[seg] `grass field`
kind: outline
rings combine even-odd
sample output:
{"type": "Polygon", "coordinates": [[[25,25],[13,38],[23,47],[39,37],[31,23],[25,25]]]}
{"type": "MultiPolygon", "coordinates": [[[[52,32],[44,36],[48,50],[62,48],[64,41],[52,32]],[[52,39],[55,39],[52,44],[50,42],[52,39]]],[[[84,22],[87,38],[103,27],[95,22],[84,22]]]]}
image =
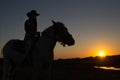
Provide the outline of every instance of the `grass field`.
{"type": "MultiPolygon", "coordinates": [[[[55,64],[53,67],[53,80],[120,80],[120,71],[107,70],[97,69],[92,67],[92,66],[80,64],[55,64]]],[[[32,71],[31,69],[33,68],[29,67],[18,67],[16,70],[16,80],[31,80],[32,76],[32,71]]],[[[2,65],[0,65],[0,80],[2,79],[2,65]]]]}

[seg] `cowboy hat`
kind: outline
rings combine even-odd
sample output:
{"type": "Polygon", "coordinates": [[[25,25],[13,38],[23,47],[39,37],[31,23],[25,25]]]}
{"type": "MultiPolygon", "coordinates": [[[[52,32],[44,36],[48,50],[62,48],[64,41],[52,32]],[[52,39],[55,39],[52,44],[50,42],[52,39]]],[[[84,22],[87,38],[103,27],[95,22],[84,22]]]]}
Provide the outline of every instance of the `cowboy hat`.
{"type": "Polygon", "coordinates": [[[39,16],[40,14],[37,13],[36,10],[32,10],[26,14],[29,18],[32,14],[33,15],[39,16]]]}

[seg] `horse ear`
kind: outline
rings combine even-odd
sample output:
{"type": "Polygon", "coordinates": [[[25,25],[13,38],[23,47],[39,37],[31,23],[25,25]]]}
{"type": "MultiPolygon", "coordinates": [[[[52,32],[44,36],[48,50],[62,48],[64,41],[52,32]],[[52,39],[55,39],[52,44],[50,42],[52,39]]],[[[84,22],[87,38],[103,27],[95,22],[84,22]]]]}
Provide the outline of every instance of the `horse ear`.
{"type": "Polygon", "coordinates": [[[56,23],[53,19],[52,22],[54,25],[56,23]]]}

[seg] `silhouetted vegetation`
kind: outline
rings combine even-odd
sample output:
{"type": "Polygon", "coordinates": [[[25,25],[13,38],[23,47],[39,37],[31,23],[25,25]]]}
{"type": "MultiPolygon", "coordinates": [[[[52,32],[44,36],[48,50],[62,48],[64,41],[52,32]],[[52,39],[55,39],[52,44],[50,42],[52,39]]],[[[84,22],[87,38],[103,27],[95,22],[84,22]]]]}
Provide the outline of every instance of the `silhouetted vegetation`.
{"type": "MultiPolygon", "coordinates": [[[[76,64],[83,65],[96,66],[109,66],[120,67],[120,55],[116,55],[112,56],[107,56],[103,58],[99,57],[100,56],[92,57],[81,58],[77,58],[63,59],[59,59],[54,61],[55,66],[57,63],[57,65],[62,64],[74,64],[72,65],[76,64]]],[[[0,61],[0,65],[4,64],[3,63],[3,59],[1,57],[0,61]]]]}
{"type": "MultiPolygon", "coordinates": [[[[54,61],[53,68],[53,80],[78,80],[76,79],[81,80],[116,80],[120,79],[120,75],[119,77],[120,71],[104,70],[100,69],[96,69],[92,66],[111,66],[120,67],[120,63],[119,65],[120,59],[120,55],[116,55],[114,56],[108,56],[104,58],[96,57],[79,58],[63,59],[59,59],[54,61]],[[110,76],[111,75],[113,76],[110,76]]],[[[31,80],[32,70],[31,72],[31,67],[28,66],[30,65],[24,66],[26,67],[20,66],[18,67],[16,71],[16,80],[31,80]]],[[[2,70],[3,59],[0,59],[0,80],[1,80],[2,70]]]]}
{"type": "Polygon", "coordinates": [[[92,66],[109,66],[120,67],[120,55],[115,55],[113,56],[107,56],[103,58],[99,57],[100,56],[93,57],[79,58],[63,59],[61,59],[54,61],[58,64],[61,64],[59,63],[64,64],[78,64],[92,66]]]}

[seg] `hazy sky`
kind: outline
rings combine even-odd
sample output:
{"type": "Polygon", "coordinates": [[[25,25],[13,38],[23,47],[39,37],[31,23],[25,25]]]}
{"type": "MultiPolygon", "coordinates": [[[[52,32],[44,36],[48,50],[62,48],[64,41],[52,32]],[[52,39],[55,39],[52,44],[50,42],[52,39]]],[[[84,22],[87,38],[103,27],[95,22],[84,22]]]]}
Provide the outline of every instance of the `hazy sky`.
{"type": "Polygon", "coordinates": [[[58,42],[55,49],[55,58],[62,58],[81,57],[96,56],[97,53],[102,50],[106,52],[106,54],[112,55],[120,53],[120,0],[1,0],[0,3],[0,50],[1,50],[4,44],[11,39],[23,39],[25,34],[24,29],[24,22],[27,18],[25,14],[31,10],[37,10],[37,12],[41,14],[38,18],[38,31],[42,31],[46,28],[52,25],[51,20],[53,20],[63,22],[75,39],[77,43],[73,46],[69,47],[62,47],[58,42]]]}

